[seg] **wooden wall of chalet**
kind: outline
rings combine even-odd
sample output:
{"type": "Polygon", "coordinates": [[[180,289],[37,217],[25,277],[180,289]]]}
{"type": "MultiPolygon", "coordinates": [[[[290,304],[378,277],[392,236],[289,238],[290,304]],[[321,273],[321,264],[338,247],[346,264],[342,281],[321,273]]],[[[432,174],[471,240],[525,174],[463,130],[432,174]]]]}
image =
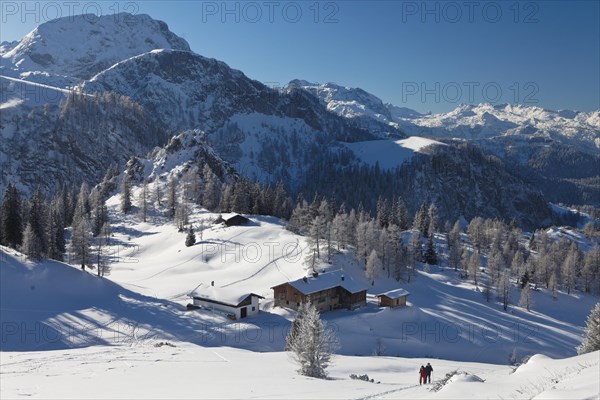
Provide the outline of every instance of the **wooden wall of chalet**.
{"type": "Polygon", "coordinates": [[[386,296],[379,296],[379,305],[382,307],[394,307],[405,306],[406,304],[406,296],[403,296],[396,299],[392,299],[386,296]]]}
{"type": "Polygon", "coordinates": [[[274,287],[274,302],[276,306],[297,309],[302,302],[310,301],[321,312],[329,311],[344,308],[354,309],[366,305],[366,290],[352,294],[340,287],[337,287],[306,295],[287,283],[281,285],[274,287]]]}

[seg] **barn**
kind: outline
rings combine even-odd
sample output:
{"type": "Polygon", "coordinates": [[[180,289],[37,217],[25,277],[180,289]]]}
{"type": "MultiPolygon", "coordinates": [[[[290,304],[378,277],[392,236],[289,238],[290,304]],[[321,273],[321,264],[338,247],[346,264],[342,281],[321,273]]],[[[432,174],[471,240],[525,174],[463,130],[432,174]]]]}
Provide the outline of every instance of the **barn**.
{"type": "Polygon", "coordinates": [[[225,220],[224,222],[226,226],[235,226],[244,225],[250,222],[250,219],[238,214],[235,215],[225,220]]]}
{"type": "Polygon", "coordinates": [[[380,307],[401,307],[406,306],[406,298],[410,293],[404,289],[400,288],[383,293],[377,295],[380,307]]]}
{"type": "Polygon", "coordinates": [[[190,296],[193,300],[193,306],[206,309],[214,310],[226,313],[233,319],[239,319],[258,314],[259,310],[259,299],[265,298],[256,294],[229,288],[216,287],[212,281],[211,285],[201,284],[190,293],[190,296]]]}
{"type": "Polygon", "coordinates": [[[310,301],[320,312],[324,312],[339,309],[349,309],[353,310],[359,307],[366,305],[366,295],[367,291],[365,287],[353,281],[350,277],[346,277],[341,270],[338,270],[319,274],[315,273],[309,276],[293,281],[286,282],[271,288],[274,290],[274,305],[287,308],[298,309],[301,303],[310,301]]]}

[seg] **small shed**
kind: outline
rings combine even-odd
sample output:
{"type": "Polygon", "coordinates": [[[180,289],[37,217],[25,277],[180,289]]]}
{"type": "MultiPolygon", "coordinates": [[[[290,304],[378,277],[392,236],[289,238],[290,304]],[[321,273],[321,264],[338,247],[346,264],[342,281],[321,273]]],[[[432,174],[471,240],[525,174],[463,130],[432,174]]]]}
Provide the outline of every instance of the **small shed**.
{"type": "Polygon", "coordinates": [[[406,306],[406,298],[410,293],[404,289],[400,288],[383,293],[377,295],[380,307],[399,307],[406,306]]]}
{"type": "Polygon", "coordinates": [[[241,291],[229,288],[216,287],[212,281],[211,285],[201,284],[190,293],[190,296],[193,300],[193,306],[203,308],[225,312],[234,319],[239,319],[258,314],[259,310],[259,299],[265,298],[254,293],[241,291]]]}
{"type": "Polygon", "coordinates": [[[250,220],[242,215],[237,214],[225,220],[224,222],[226,226],[237,226],[246,224],[250,222],[250,220]]]}

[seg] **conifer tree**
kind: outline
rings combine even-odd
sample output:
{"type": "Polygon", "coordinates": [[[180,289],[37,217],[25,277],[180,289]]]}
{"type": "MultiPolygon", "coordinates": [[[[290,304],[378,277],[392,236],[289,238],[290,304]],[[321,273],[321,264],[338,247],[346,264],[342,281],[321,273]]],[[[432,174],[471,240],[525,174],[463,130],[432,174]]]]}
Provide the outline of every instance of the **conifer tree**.
{"type": "Polygon", "coordinates": [[[174,219],[177,206],[177,188],[175,180],[172,175],[169,180],[167,191],[167,201],[166,205],[167,209],[167,216],[174,219]]]}
{"type": "Polygon", "coordinates": [[[16,248],[22,244],[23,236],[23,225],[21,211],[21,200],[17,190],[13,183],[9,183],[6,187],[1,208],[2,228],[0,235],[1,242],[12,248],[16,248]]]}
{"type": "Polygon", "coordinates": [[[301,375],[318,378],[325,378],[327,375],[326,371],[331,361],[332,352],[338,342],[332,332],[326,328],[316,309],[311,303],[300,306],[305,308],[300,319],[297,324],[297,331],[294,336],[288,336],[289,339],[287,345],[296,361],[300,367],[298,371],[301,375]]]}
{"type": "Polygon", "coordinates": [[[89,220],[84,217],[79,220],[74,219],[73,226],[73,233],[71,246],[73,250],[75,262],[80,263],[82,271],[85,267],[92,264],[92,253],[91,248],[92,240],[91,229],[89,220]]]}
{"type": "Polygon", "coordinates": [[[423,256],[423,260],[430,265],[436,265],[438,262],[437,255],[433,239],[433,233],[430,233],[428,240],[427,248],[425,253],[423,256]]]}
{"type": "Polygon", "coordinates": [[[143,222],[147,222],[148,204],[148,200],[149,196],[148,193],[148,189],[146,181],[144,179],[141,189],[139,193],[138,200],[139,215],[143,222]]]}
{"type": "Polygon", "coordinates": [[[42,255],[40,240],[36,233],[34,231],[30,224],[27,224],[23,235],[23,243],[22,248],[23,252],[30,260],[37,261],[41,259],[42,255]]]}
{"type": "Polygon", "coordinates": [[[132,206],[132,181],[129,173],[125,172],[122,180],[121,187],[121,210],[123,213],[127,213],[131,210],[132,206]]]}
{"type": "Polygon", "coordinates": [[[426,237],[429,236],[429,225],[430,225],[428,209],[425,202],[421,204],[421,205],[415,216],[413,223],[413,229],[420,231],[422,236],[426,237]]]}
{"type": "Polygon", "coordinates": [[[185,242],[186,247],[190,247],[194,245],[196,242],[196,238],[193,227],[191,225],[188,230],[188,231],[185,242]]]}
{"type": "Polygon", "coordinates": [[[581,344],[577,349],[578,354],[583,354],[592,352],[600,350],[600,303],[597,303],[590,313],[588,317],[586,322],[586,326],[583,340],[581,344]]]}

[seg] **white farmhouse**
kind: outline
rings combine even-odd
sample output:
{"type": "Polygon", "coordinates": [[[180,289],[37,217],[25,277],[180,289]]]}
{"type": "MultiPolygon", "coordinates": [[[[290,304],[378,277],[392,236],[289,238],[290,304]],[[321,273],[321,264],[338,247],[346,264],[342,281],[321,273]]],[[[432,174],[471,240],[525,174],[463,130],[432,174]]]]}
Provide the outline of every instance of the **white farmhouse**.
{"type": "Polygon", "coordinates": [[[190,293],[190,296],[193,300],[193,305],[204,309],[215,310],[227,313],[233,319],[239,319],[258,314],[259,310],[259,299],[264,299],[264,297],[251,293],[241,291],[231,288],[215,287],[213,281],[210,285],[201,284],[190,293]]]}

